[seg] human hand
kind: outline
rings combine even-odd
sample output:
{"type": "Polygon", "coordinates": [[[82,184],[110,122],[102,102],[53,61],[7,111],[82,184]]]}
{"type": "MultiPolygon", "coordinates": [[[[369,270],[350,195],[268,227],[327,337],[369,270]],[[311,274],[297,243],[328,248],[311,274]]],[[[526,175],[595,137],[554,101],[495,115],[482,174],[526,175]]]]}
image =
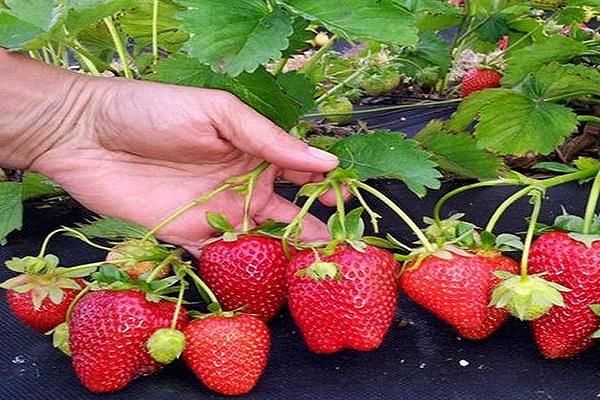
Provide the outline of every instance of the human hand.
{"type": "MultiPolygon", "coordinates": [[[[322,174],[336,167],[337,158],[296,140],[230,94],[220,91],[106,78],[79,77],[71,86],[65,102],[75,105],[56,117],[69,122],[57,127],[60,132],[52,135],[56,139],[51,147],[35,157],[30,167],[50,177],[86,207],[100,214],[128,219],[148,227],[153,226],[182,205],[211,190],[228,177],[249,172],[264,159],[273,164],[260,178],[250,212],[253,221],[259,223],[269,219],[288,221],[295,215],[298,207],[273,192],[274,179],[279,176],[299,184],[322,179],[322,174]]],[[[205,211],[223,212],[234,225],[242,221],[243,196],[229,192],[219,195],[209,202],[190,211],[159,232],[159,238],[193,249],[213,232],[205,220],[205,211]]],[[[327,237],[324,225],[314,217],[309,217],[304,224],[305,239],[322,239],[327,237]]],[[[324,198],[325,202],[332,203],[332,199],[324,198]]]]}

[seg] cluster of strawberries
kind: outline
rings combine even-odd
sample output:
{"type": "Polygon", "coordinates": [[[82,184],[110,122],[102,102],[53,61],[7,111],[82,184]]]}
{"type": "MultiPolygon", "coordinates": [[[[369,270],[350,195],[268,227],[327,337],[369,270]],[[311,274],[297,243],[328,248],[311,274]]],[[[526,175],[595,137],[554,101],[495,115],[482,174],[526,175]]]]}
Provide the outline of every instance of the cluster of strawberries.
{"type": "MultiPolygon", "coordinates": [[[[358,231],[343,240],[334,240],[323,248],[296,249],[280,238],[262,234],[256,230],[238,234],[228,233],[206,245],[200,254],[198,271],[181,258],[182,251],[160,243],[152,237],[128,239],[113,246],[105,261],[70,268],[60,267],[57,257],[44,254],[44,247],[37,257],[14,258],[5,264],[20,274],[2,284],[11,308],[16,316],[39,332],[53,331],[55,345],[71,356],[74,369],[84,386],[94,392],[114,392],[122,389],[137,377],[155,373],[181,355],[189,367],[206,387],[221,394],[238,395],[249,392],[256,384],[267,364],[271,336],[266,323],[287,304],[310,350],[316,353],[331,353],[345,349],[369,351],[379,347],[391,325],[396,311],[398,289],[451,326],[462,336],[469,339],[484,339],[502,325],[511,313],[532,321],[533,334],[543,355],[550,358],[571,357],[589,347],[600,320],[591,306],[600,302],[600,242],[580,240],[565,232],[545,233],[534,242],[529,253],[529,270],[564,292],[563,298],[548,301],[524,296],[503,301],[506,290],[493,299],[502,279],[517,273],[517,262],[503,255],[499,249],[476,240],[463,247],[460,241],[436,246],[435,251],[418,250],[401,267],[392,253],[372,245],[363,235],[360,213],[358,217],[346,220],[347,230],[352,231],[351,225],[358,226],[358,231]],[[186,311],[184,295],[189,277],[205,297],[208,312],[186,311]]],[[[481,235],[472,232],[470,237],[478,239],[481,235]]]]}

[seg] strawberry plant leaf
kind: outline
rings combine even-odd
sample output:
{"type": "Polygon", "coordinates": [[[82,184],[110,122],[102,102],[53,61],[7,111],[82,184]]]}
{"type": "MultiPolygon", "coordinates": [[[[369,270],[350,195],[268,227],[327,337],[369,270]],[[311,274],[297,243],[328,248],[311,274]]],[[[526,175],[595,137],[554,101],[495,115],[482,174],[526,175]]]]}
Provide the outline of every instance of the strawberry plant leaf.
{"type": "Polygon", "coordinates": [[[15,182],[4,182],[0,184],[0,245],[6,244],[6,237],[11,231],[22,228],[22,215],[23,209],[21,199],[21,183],[15,182]]]}
{"type": "Polygon", "coordinates": [[[339,141],[328,150],[339,157],[341,168],[354,170],[358,175],[358,179],[363,180],[374,178],[389,178],[402,180],[408,187],[412,191],[420,197],[425,196],[427,188],[436,189],[440,187],[440,183],[438,179],[441,175],[436,169],[436,164],[430,158],[430,154],[420,149],[417,141],[404,138],[403,134],[383,130],[372,133],[353,135],[339,141]]]}
{"type": "Polygon", "coordinates": [[[552,99],[559,99],[564,100],[577,97],[600,94],[600,74],[597,70],[580,65],[561,65],[557,63],[551,63],[542,67],[533,74],[528,77],[523,84],[523,92],[536,99],[542,99],[548,101],[552,101],[552,99]]]}
{"type": "Polygon", "coordinates": [[[191,34],[186,48],[190,55],[211,66],[214,71],[228,74],[235,77],[243,72],[253,72],[262,64],[266,63],[271,59],[278,59],[289,44],[288,37],[292,35],[292,20],[289,14],[278,6],[269,7],[267,3],[261,0],[242,0],[231,2],[216,0],[181,0],[182,4],[188,7],[187,11],[178,13],[183,29],[191,34]]]}
{"type": "Polygon", "coordinates": [[[23,178],[22,185],[22,191],[21,196],[23,201],[35,198],[59,195],[65,192],[55,183],[48,178],[38,173],[26,172],[23,178]]]}
{"type": "Polygon", "coordinates": [[[138,0],[72,0],[69,2],[70,10],[65,25],[71,35],[76,34],[85,28],[102,20],[102,18],[114,15],[119,12],[133,8],[138,4],[138,0]]]}
{"type": "Polygon", "coordinates": [[[26,22],[10,14],[4,10],[0,10],[0,46],[3,47],[17,50],[25,47],[28,42],[29,42],[39,35],[42,31],[32,24],[26,22]]]}
{"type": "Polygon", "coordinates": [[[21,20],[34,26],[44,32],[49,32],[65,14],[66,10],[65,2],[52,0],[4,0],[9,9],[11,14],[21,20]]]}
{"type": "Polygon", "coordinates": [[[300,112],[303,114],[313,110],[316,106],[314,99],[315,91],[315,87],[311,80],[301,73],[295,72],[287,72],[289,73],[280,74],[277,78],[277,82],[286,94],[296,100],[302,106],[300,112]]]}
{"type": "Polygon", "coordinates": [[[462,177],[471,178],[497,178],[500,174],[500,168],[504,165],[501,158],[482,149],[478,148],[476,140],[472,135],[462,132],[453,134],[444,130],[441,121],[433,120],[414,137],[422,144],[424,149],[432,153],[434,161],[444,170],[462,177]]]}
{"type": "Polygon", "coordinates": [[[310,40],[313,38],[314,34],[309,28],[310,22],[300,17],[295,17],[292,22],[293,34],[288,38],[289,42],[287,49],[283,50],[281,57],[286,59],[295,55],[299,52],[306,50],[310,47],[310,40]]]}
{"type": "Polygon", "coordinates": [[[284,2],[297,13],[309,20],[318,22],[331,31],[351,39],[370,39],[382,42],[403,45],[415,45],[418,40],[415,15],[407,10],[398,3],[391,0],[331,0],[326,2],[319,0],[289,0],[284,2]]]}
{"type": "Polygon", "coordinates": [[[576,115],[567,107],[534,99],[509,89],[487,89],[471,95],[462,102],[457,111],[452,117],[447,126],[451,130],[460,132],[465,129],[477,115],[479,120],[475,128],[475,134],[477,138],[479,147],[491,150],[504,155],[508,154],[523,155],[528,152],[543,154],[548,154],[564,141],[573,131],[577,124],[576,115]]]}
{"type": "Polygon", "coordinates": [[[118,239],[139,239],[145,236],[148,231],[148,229],[140,225],[123,219],[112,217],[99,217],[85,224],[77,224],[75,229],[89,238],[99,238],[115,240],[118,239]]]}
{"type": "Polygon", "coordinates": [[[538,70],[545,65],[553,61],[564,63],[586,51],[585,45],[573,39],[559,35],[555,35],[542,42],[531,44],[533,45],[512,52],[510,57],[507,61],[507,66],[502,81],[503,85],[513,86],[519,83],[530,73],[538,70]]]}
{"type": "Polygon", "coordinates": [[[189,86],[193,86],[226,90],[237,96],[243,101],[285,129],[289,129],[296,124],[301,114],[301,105],[293,98],[286,94],[278,84],[272,74],[261,68],[251,74],[244,73],[234,78],[227,75],[214,73],[210,67],[195,59],[182,56],[175,56],[157,64],[154,72],[149,79],[161,82],[189,86]]]}
{"type": "Polygon", "coordinates": [[[206,219],[209,225],[213,228],[220,232],[235,232],[235,229],[223,214],[211,212],[206,212],[206,219]]]}

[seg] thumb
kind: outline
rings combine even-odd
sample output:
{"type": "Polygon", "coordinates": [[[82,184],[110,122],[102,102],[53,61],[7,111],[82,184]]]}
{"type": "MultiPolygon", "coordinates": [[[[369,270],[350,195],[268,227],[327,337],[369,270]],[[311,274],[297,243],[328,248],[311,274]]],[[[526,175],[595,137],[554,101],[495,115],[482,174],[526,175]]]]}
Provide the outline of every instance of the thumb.
{"type": "Polygon", "coordinates": [[[225,95],[225,99],[220,106],[216,116],[213,116],[220,134],[237,148],[258,158],[263,159],[283,169],[308,172],[326,172],[335,168],[339,164],[336,156],[325,151],[309,146],[305,143],[291,136],[272,122],[233,96],[225,95]]]}

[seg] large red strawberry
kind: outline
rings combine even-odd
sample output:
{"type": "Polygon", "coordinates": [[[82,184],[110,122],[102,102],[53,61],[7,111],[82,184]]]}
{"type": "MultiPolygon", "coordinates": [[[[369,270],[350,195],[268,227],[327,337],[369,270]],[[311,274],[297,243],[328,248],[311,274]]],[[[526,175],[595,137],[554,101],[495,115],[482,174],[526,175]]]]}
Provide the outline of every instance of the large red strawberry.
{"type": "Polygon", "coordinates": [[[7,289],[7,301],[10,308],[16,317],[40,333],[46,333],[65,321],[66,312],[73,300],[85,285],[84,281],[79,278],[90,273],[90,269],[71,269],[58,266],[58,258],[52,255],[47,255],[43,257],[33,257],[15,258],[5,263],[8,268],[21,274],[2,283],[0,287],[7,289]]]}
{"type": "Polygon", "coordinates": [[[571,357],[585,350],[593,344],[591,336],[600,326],[600,318],[591,310],[590,305],[600,303],[600,242],[596,241],[589,246],[570,237],[568,233],[560,232],[552,232],[541,236],[532,244],[529,261],[529,270],[533,273],[545,273],[544,278],[549,281],[558,283],[572,290],[563,294],[565,307],[554,307],[543,316],[531,323],[534,336],[540,350],[545,357],[552,358],[566,358],[571,357]]]}
{"type": "Polygon", "coordinates": [[[210,315],[192,322],[185,330],[187,344],[183,354],[184,360],[200,381],[210,389],[220,394],[229,395],[242,395],[252,390],[266,367],[270,345],[270,336],[268,328],[263,321],[251,315],[241,314],[222,313],[222,315],[210,315]]]}
{"type": "MultiPolygon", "coordinates": [[[[73,366],[82,384],[92,392],[114,392],[123,388],[139,376],[151,374],[159,370],[161,365],[150,357],[146,347],[149,338],[159,329],[169,327],[175,311],[175,304],[166,300],[148,301],[147,294],[137,290],[117,291],[102,290],[86,294],[75,306],[69,324],[70,338],[73,366]]],[[[188,319],[186,312],[182,309],[177,324],[177,329],[182,329],[187,325],[188,319]]]]}
{"type": "Polygon", "coordinates": [[[490,302],[491,292],[500,279],[494,275],[494,271],[501,270],[516,273],[518,269],[518,263],[510,258],[495,254],[488,255],[471,253],[467,254],[459,254],[446,252],[443,258],[431,255],[422,260],[420,264],[412,269],[410,263],[402,274],[400,281],[401,287],[407,296],[450,325],[462,336],[469,339],[481,339],[486,338],[505,322],[509,315],[505,310],[487,306],[490,302]]]}
{"type": "Polygon", "coordinates": [[[397,272],[397,264],[391,254],[385,251],[369,245],[361,252],[346,244],[337,246],[332,255],[318,255],[315,250],[306,250],[299,253],[291,259],[287,274],[289,308],[296,323],[299,327],[310,350],[317,353],[331,353],[344,349],[368,351],[379,347],[392,322],[395,312],[397,300],[397,285],[395,279],[397,272]]]}
{"type": "Polygon", "coordinates": [[[286,301],[286,292],[285,273],[288,260],[284,252],[281,240],[253,233],[239,235],[229,235],[225,234],[223,238],[209,244],[203,249],[199,259],[201,277],[214,292],[225,309],[230,310],[243,309],[244,313],[255,314],[266,322],[281,310],[286,301]]]}
{"type": "Polygon", "coordinates": [[[462,80],[461,93],[461,97],[466,97],[475,92],[488,88],[495,88],[500,87],[502,76],[500,73],[494,70],[486,68],[474,68],[466,73],[462,80]]]}

